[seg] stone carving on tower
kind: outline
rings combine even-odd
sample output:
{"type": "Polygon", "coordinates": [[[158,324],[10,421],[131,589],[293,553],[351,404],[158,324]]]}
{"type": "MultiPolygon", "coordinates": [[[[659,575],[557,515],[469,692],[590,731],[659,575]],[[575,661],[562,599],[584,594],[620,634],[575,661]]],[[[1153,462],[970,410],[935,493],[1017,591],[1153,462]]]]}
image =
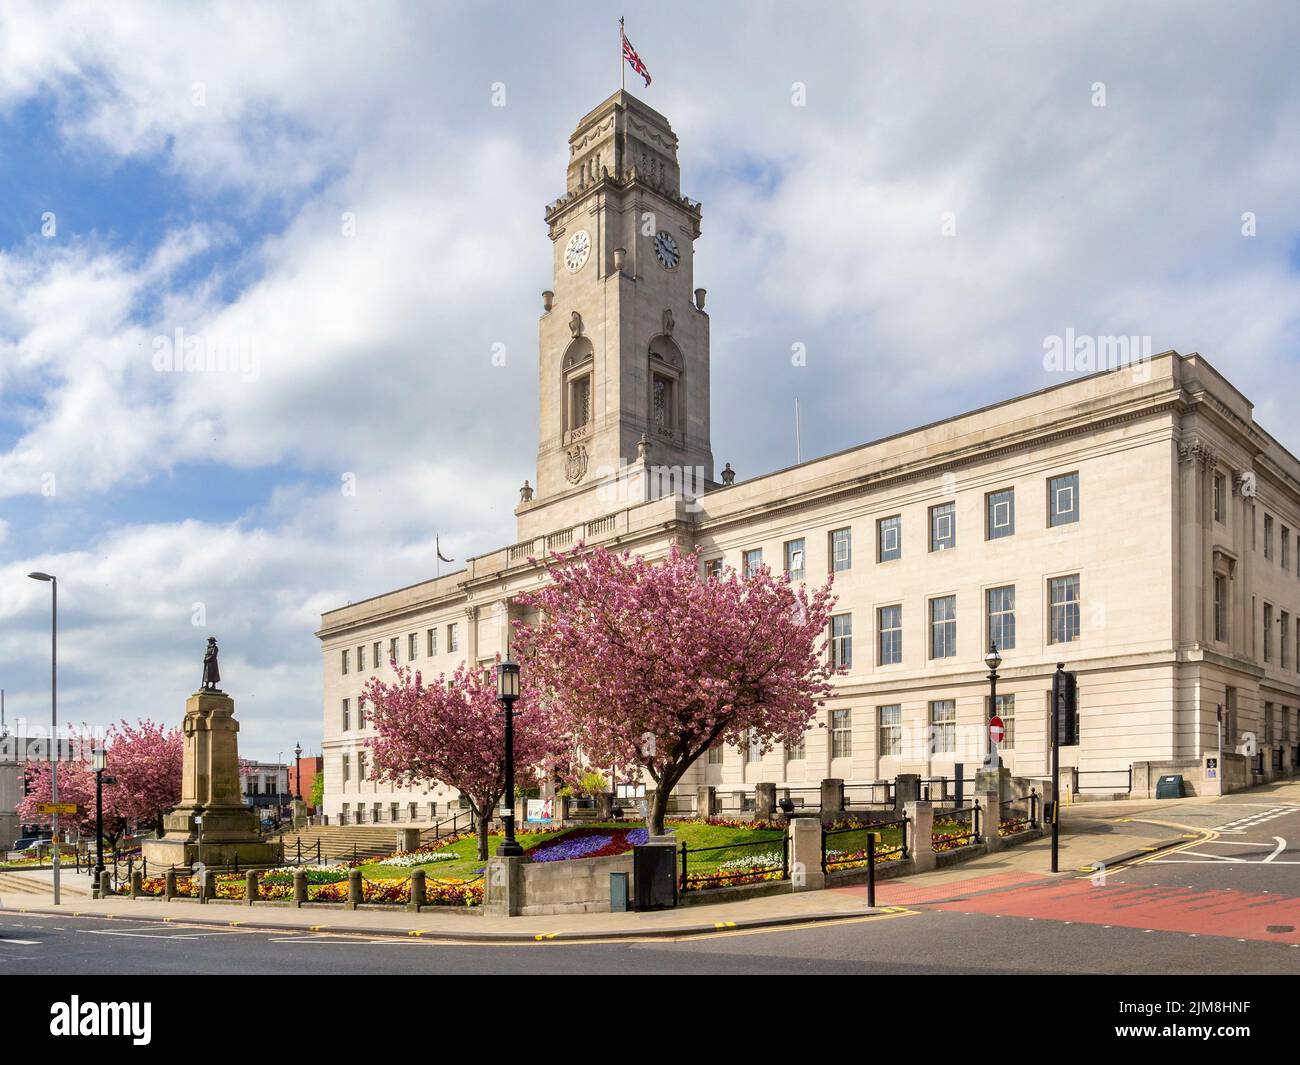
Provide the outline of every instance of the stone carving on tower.
{"type": "Polygon", "coordinates": [[[693,277],[694,243],[700,234],[701,205],[682,195],[676,136],[666,118],[625,91],[618,91],[582,119],[569,140],[570,155],[564,195],[547,206],[545,217],[553,247],[553,279],[546,287],[539,333],[539,441],[534,496],[518,515],[520,540],[543,535],[600,517],[639,501],[638,497],[598,490],[637,459],[639,440],[655,439],[654,462],[692,472],[694,483],[711,483],[709,325],[693,277]]]}

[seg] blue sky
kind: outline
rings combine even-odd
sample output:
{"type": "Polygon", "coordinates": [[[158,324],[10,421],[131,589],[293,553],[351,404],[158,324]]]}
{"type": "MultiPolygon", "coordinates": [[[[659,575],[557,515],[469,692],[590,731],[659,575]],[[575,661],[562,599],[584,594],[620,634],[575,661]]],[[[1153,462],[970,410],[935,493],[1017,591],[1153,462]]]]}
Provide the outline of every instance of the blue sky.
{"type": "MultiPolygon", "coordinates": [[[[141,1],[130,5],[5,4],[0,11],[0,673],[11,716],[45,714],[48,589],[24,577],[38,567],[61,575],[63,718],[104,723],[119,716],[178,719],[209,630],[219,635],[248,755],[261,757],[320,739],[320,657],[312,634],[322,610],[432,575],[434,537],[459,560],[511,541],[517,485],[533,475],[536,429],[536,320],[551,258],[541,210],[563,187],[567,137],[580,117],[617,86],[617,7],[594,4],[380,4],[175,6],[141,1]],[[256,375],[158,374],[150,362],[155,343],[176,331],[257,353],[256,375]],[[490,415],[512,398],[508,429],[490,415]],[[490,364],[495,343],[506,344],[506,366],[490,364]]],[[[740,5],[666,3],[632,18],[627,31],[656,78],[641,94],[679,133],[684,192],[705,204],[695,268],[712,316],[714,458],[748,476],[793,462],[793,398],[802,405],[805,459],[1054,382],[1041,363],[1045,338],[1065,332],[1151,336],[1154,350],[1201,351],[1257,404],[1257,418],[1293,451],[1300,285],[1300,78],[1292,62],[1300,15],[1272,5],[1099,4],[1045,11],[1037,4],[740,5]],[[807,348],[807,366],[790,365],[792,344],[807,348]]]]}

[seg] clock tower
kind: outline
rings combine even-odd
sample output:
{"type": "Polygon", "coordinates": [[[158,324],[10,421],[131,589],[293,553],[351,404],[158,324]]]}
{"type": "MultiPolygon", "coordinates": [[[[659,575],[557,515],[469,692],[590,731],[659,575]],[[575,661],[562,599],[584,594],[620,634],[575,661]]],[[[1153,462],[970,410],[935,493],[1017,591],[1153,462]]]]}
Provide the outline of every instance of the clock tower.
{"type": "Polygon", "coordinates": [[[694,289],[693,245],[700,232],[700,204],[681,195],[676,136],[664,116],[620,90],[582,119],[571,137],[565,194],[547,207],[545,217],[553,247],[553,284],[545,294],[539,333],[540,432],[535,493],[517,509],[520,539],[562,530],[672,490],[700,493],[714,478],[709,436],[709,331],[702,290],[694,289]]]}

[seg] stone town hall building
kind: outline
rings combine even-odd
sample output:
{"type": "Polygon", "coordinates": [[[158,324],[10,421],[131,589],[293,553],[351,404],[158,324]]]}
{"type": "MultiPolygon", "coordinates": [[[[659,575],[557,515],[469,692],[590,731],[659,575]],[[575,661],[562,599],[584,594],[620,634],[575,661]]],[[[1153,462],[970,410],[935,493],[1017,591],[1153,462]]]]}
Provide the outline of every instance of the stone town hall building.
{"type": "Polygon", "coordinates": [[[932,779],[978,763],[985,751],[988,680],[982,656],[993,639],[1003,655],[997,707],[1010,732],[999,754],[1019,775],[1046,773],[1047,695],[1055,663],[1062,661],[1080,677],[1080,743],[1062,752],[1084,791],[1123,791],[1130,766],[1177,767],[1199,791],[1293,771],[1300,741],[1300,464],[1252,419],[1252,404],[1201,357],[1170,352],[1128,368],[1099,373],[769,474],[743,479],[716,470],[710,442],[709,319],[692,268],[702,206],[681,193],[676,137],[664,116],[622,91],[582,118],[571,138],[565,193],[545,209],[555,268],[539,329],[540,434],[535,485],[520,492],[517,543],[469,559],[464,570],[340,607],[323,615],[325,811],[331,821],[429,821],[456,796],[378,785],[366,768],[367,721],[358,696],[370,675],[391,676],[390,656],[433,674],[508,651],[516,594],[543,579],[532,558],[582,542],[650,554],[702,546],[705,567],[766,565],[816,583],[833,571],[840,603],[830,634],[833,653],[849,666],[801,747],[765,755],[730,748],[713,752],[690,771],[679,791],[715,784],[724,802],[764,780],[799,789],[829,777],[867,783],[914,771],[932,779]]]}

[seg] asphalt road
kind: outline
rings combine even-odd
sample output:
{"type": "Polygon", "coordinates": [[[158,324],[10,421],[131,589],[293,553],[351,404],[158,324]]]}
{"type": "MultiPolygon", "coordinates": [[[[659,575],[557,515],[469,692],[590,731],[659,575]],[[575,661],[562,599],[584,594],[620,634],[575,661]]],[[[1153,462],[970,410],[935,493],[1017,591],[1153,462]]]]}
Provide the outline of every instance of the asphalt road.
{"type": "MultiPolygon", "coordinates": [[[[1178,810],[1179,819],[1212,837],[1122,867],[1055,878],[1032,875],[976,877],[923,893],[904,880],[882,884],[878,901],[895,909],[877,917],[783,930],[724,932],[683,940],[564,944],[485,945],[166,924],[0,912],[0,971],[11,973],[302,974],[322,973],[554,974],[633,973],[686,975],[1133,973],[1223,975],[1300,973],[1300,806],[1256,793],[1178,810]]],[[[1134,807],[1133,818],[1147,816],[1147,809],[1134,807]]]]}

